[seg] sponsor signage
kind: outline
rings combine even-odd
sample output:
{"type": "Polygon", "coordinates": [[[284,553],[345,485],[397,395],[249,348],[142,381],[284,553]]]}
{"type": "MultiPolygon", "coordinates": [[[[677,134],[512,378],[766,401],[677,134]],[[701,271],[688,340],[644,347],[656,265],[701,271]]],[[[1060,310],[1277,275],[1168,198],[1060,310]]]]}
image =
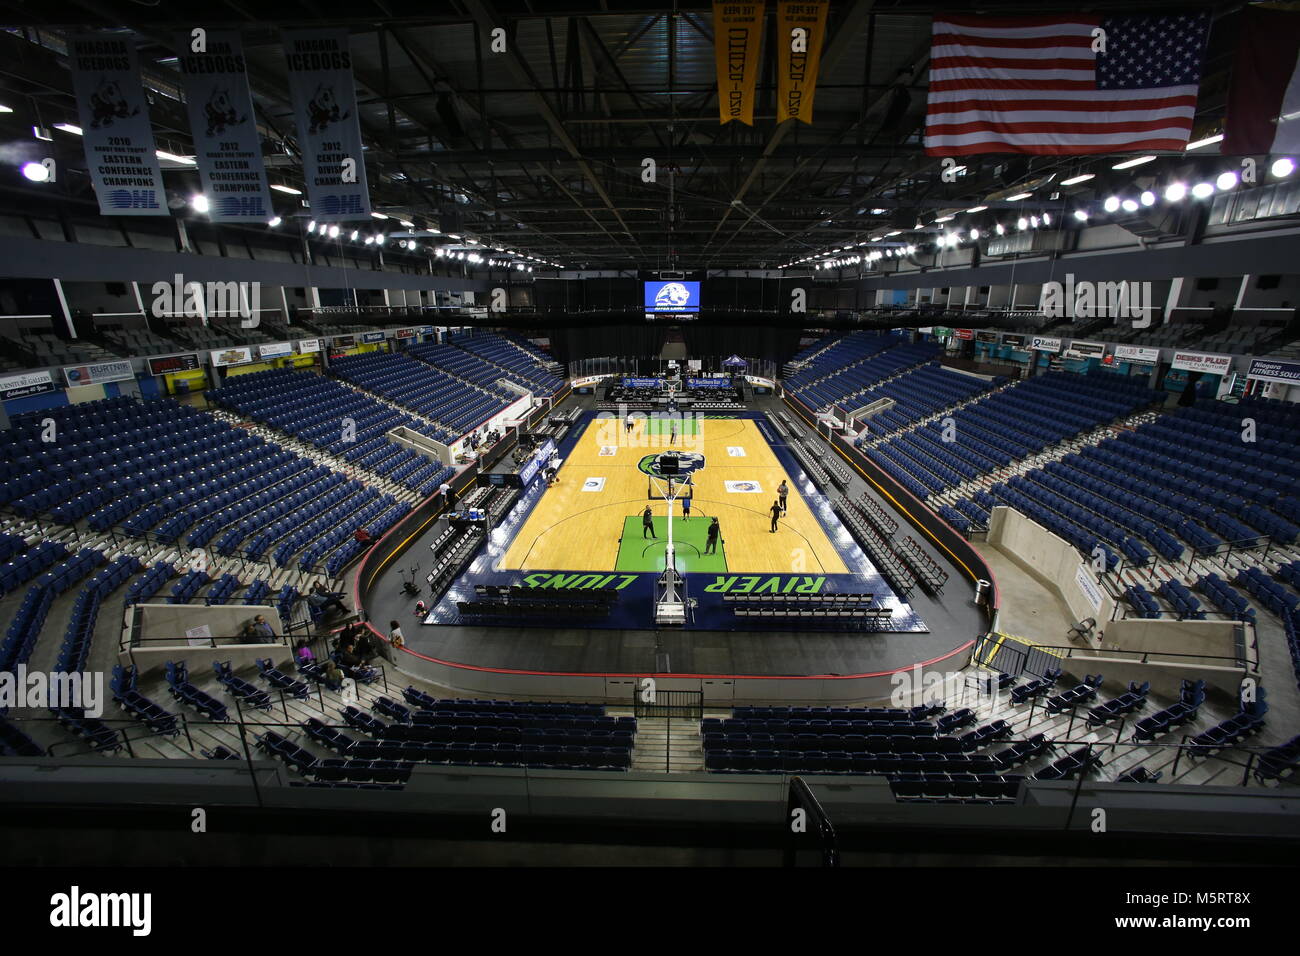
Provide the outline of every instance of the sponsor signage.
{"type": "Polygon", "coordinates": [[[1076,583],[1081,593],[1095,611],[1100,610],[1102,602],[1102,594],[1086,565],[1078,565],[1076,572],[1076,583]]]}
{"type": "Polygon", "coordinates": [[[69,386],[81,386],[133,379],[134,375],[132,363],[128,360],[63,368],[63,374],[69,386]]]}
{"type": "Polygon", "coordinates": [[[745,380],[752,385],[754,385],[771,388],[775,387],[775,383],[772,379],[756,376],[746,375],[745,380]]]}
{"type": "Polygon", "coordinates": [[[317,338],[299,340],[297,344],[297,350],[299,354],[304,354],[316,352],[321,350],[321,340],[317,338]]]}
{"type": "Polygon", "coordinates": [[[281,357],[291,355],[293,351],[291,344],[287,342],[269,343],[258,346],[258,354],[260,358],[265,359],[281,357]]]}
{"type": "Polygon", "coordinates": [[[572,379],[570,383],[571,387],[581,387],[597,383],[607,376],[596,375],[576,378],[572,379]]]}
{"type": "Polygon", "coordinates": [[[0,400],[10,400],[55,391],[56,387],[50,371],[39,371],[19,375],[0,377],[0,400]]]}
{"type": "Polygon", "coordinates": [[[1093,358],[1101,358],[1105,353],[1105,344],[1101,343],[1078,341],[1072,341],[1065,354],[1067,357],[1088,359],[1093,358]]]}
{"type": "Polygon", "coordinates": [[[350,335],[344,336],[336,336],[332,338],[331,342],[334,348],[349,348],[355,346],[356,342],[356,336],[350,335]]]}
{"type": "Polygon", "coordinates": [[[1268,381],[1292,384],[1300,384],[1300,363],[1258,359],[1253,361],[1247,374],[1247,378],[1254,378],[1268,381]]]}
{"type": "Polygon", "coordinates": [[[1062,346],[1062,340],[1057,338],[1034,336],[1030,347],[1034,350],[1055,353],[1059,353],[1062,346]]]}
{"type": "Polygon", "coordinates": [[[731,388],[731,378],[688,378],[686,381],[687,387],[694,389],[716,389],[731,388]]]}
{"type": "Polygon", "coordinates": [[[415,329],[400,329],[395,332],[395,337],[400,340],[413,339],[417,334],[415,329]]]}
{"type": "Polygon", "coordinates": [[[382,342],[385,338],[384,332],[380,331],[376,332],[369,332],[361,334],[361,341],[366,344],[382,342]]]}
{"type": "Polygon", "coordinates": [[[953,333],[955,338],[963,340],[973,340],[975,336],[974,330],[963,328],[955,329],[953,333]]]}
{"type": "Polygon", "coordinates": [[[247,347],[233,347],[224,349],[214,350],[210,353],[211,364],[215,367],[225,367],[249,363],[253,360],[251,348],[247,347]]]}
{"type": "Polygon", "coordinates": [[[78,109],[87,167],[102,215],[170,215],[150,119],[149,107],[140,77],[137,50],[132,37],[105,33],[74,36],[69,40],[67,52],[78,109]]]}
{"type": "Polygon", "coordinates": [[[1114,351],[1115,358],[1124,361],[1148,364],[1155,364],[1159,359],[1160,352],[1159,348],[1153,348],[1125,345],[1116,345],[1114,351]]]}
{"type": "Polygon", "coordinates": [[[624,388],[662,388],[664,385],[664,380],[660,378],[636,377],[624,377],[622,383],[624,388]]]}
{"type": "Polygon", "coordinates": [[[1012,334],[1002,335],[1002,344],[1015,349],[1023,349],[1026,342],[1026,337],[1022,335],[1012,334]]]}
{"type": "Polygon", "coordinates": [[[159,376],[171,373],[178,372],[198,370],[200,366],[198,353],[190,353],[147,359],[150,376],[159,376]]]}
{"type": "Polygon", "coordinates": [[[998,343],[998,335],[996,332],[986,331],[980,331],[976,333],[976,341],[983,343],[998,343]]]}
{"type": "Polygon", "coordinates": [[[1180,351],[1175,353],[1172,364],[1172,369],[1223,375],[1230,371],[1232,363],[1232,356],[1180,351]]]}

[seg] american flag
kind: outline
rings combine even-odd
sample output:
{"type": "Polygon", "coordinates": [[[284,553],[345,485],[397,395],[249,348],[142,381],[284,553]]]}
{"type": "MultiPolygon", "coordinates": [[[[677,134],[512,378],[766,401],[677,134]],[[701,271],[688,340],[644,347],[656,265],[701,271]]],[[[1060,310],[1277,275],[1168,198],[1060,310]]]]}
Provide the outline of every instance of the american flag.
{"type": "Polygon", "coordinates": [[[1082,15],[1012,18],[936,16],[933,25],[925,147],[926,154],[947,156],[986,153],[1022,153],[1064,155],[1183,149],[1188,142],[1197,101],[1202,59],[1209,27],[1208,13],[1190,15],[1097,17],[1082,15]],[[1092,51],[1094,29],[1105,30],[1105,53],[1092,51]]]}

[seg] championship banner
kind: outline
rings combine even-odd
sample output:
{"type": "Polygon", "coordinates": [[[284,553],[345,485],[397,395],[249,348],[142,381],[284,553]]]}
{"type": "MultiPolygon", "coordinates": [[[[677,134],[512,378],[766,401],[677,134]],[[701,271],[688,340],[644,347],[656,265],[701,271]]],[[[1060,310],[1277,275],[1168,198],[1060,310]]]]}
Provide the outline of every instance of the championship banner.
{"type": "Polygon", "coordinates": [[[779,2],[777,8],[777,124],[791,118],[808,124],[812,123],[813,104],[828,14],[829,4],[822,0],[813,3],[779,2]]]}
{"type": "Polygon", "coordinates": [[[736,120],[752,127],[756,84],[760,60],[760,48],[765,8],[765,4],[752,2],[732,3],[718,2],[713,2],[713,18],[715,41],[715,59],[721,125],[736,120]]]}
{"type": "Polygon", "coordinates": [[[68,43],[68,54],[89,174],[103,215],[170,215],[144,91],[140,78],[137,52],[133,43],[120,35],[76,35],[68,43]]]}
{"type": "Polygon", "coordinates": [[[290,90],[311,211],[314,218],[335,221],[369,219],[371,214],[347,29],[283,31],[290,90]]]}
{"type": "Polygon", "coordinates": [[[267,221],[274,215],[239,33],[234,31],[208,31],[205,52],[194,53],[189,33],[177,36],[178,59],[203,191],[210,204],[208,215],[212,221],[267,221]]]}

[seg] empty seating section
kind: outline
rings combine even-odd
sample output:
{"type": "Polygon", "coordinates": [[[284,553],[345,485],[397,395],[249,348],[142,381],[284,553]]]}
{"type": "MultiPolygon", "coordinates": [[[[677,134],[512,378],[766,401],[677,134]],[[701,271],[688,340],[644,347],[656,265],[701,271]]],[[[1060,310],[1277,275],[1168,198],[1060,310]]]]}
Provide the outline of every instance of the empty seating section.
{"type": "MultiPolygon", "coordinates": [[[[933,362],[899,376],[891,381],[853,396],[851,405],[859,407],[880,399],[892,399],[892,406],[867,419],[867,431],[862,440],[892,432],[966,401],[981,393],[1004,383],[1005,379],[997,377],[990,381],[943,368],[939,363],[933,362]]],[[[897,351],[920,349],[920,346],[905,346],[897,351]]]]}
{"type": "Polygon", "coordinates": [[[896,548],[896,552],[903,562],[911,569],[926,591],[932,594],[940,594],[948,579],[948,574],[911,536],[907,536],[896,548]]]}
{"type": "MultiPolygon", "coordinates": [[[[176,544],[189,531],[188,546],[205,547],[214,541],[220,554],[231,554],[254,530],[260,530],[245,552],[258,559],[277,541],[276,559],[284,564],[302,550],[301,568],[332,560],[337,570],[346,562],[331,555],[342,543],[351,557],[358,553],[347,536],[364,522],[374,535],[393,525],[409,507],[249,432],[167,399],[145,404],[123,397],[15,417],[15,427],[0,438],[0,467],[8,476],[3,493],[12,509],[26,517],[48,512],[55,520],[69,524],[83,519],[92,531],[107,531],[118,525],[126,535],[176,544]],[[40,442],[40,418],[53,416],[59,442],[40,442]]],[[[0,589],[9,590],[52,565],[59,546],[43,542],[18,555],[0,569],[0,589]]],[[[128,601],[151,597],[171,574],[170,567],[137,584],[128,601]]],[[[431,481],[450,473],[439,466],[431,481]]],[[[194,595],[173,592],[182,601],[194,595]]]]}
{"type": "Polygon", "coordinates": [[[611,588],[600,588],[585,590],[557,590],[537,587],[477,585],[475,589],[477,599],[473,601],[458,601],[457,606],[462,617],[480,619],[522,619],[521,623],[534,619],[542,624],[548,616],[591,618],[608,617],[618,600],[620,592],[611,588]]]}
{"type": "Polygon", "coordinates": [[[335,361],[331,368],[342,379],[390,400],[435,421],[443,428],[442,441],[453,441],[479,426],[519,398],[518,394],[495,384],[503,375],[467,352],[449,346],[416,345],[400,356],[373,354],[353,356],[335,361]],[[480,386],[444,369],[440,362],[447,362],[466,373],[475,375],[487,384],[480,386]]]}
{"type": "Polygon", "coordinates": [[[786,389],[815,411],[837,406],[845,412],[869,403],[870,399],[858,400],[868,389],[885,379],[935,358],[939,349],[933,345],[909,345],[896,336],[861,332],[845,336],[815,357],[808,366],[790,375],[785,381],[786,389]]]}
{"type": "MultiPolygon", "coordinates": [[[[1179,560],[1189,546],[1196,554],[1212,553],[1228,546],[1247,547],[1261,544],[1266,537],[1288,545],[1300,536],[1300,444],[1294,440],[1295,414],[1248,399],[1237,405],[1214,402],[1178,410],[1067,456],[1010,482],[1014,489],[1078,528],[1075,544],[1100,537],[1123,552],[1132,564],[1145,564],[1152,560],[1148,547],[1165,560],[1179,560]],[[1255,442],[1243,442],[1243,418],[1256,417],[1255,442]]],[[[1238,601],[1216,587],[1228,613],[1246,613],[1238,601]]],[[[995,487],[994,496],[1007,497],[995,487]]]]}
{"type": "Polygon", "coordinates": [[[736,707],[730,719],[705,718],[702,727],[706,770],[745,773],[886,774],[898,797],[1007,799],[1016,795],[1020,778],[1002,776],[1008,770],[1051,746],[1041,735],[993,755],[974,753],[982,747],[1011,735],[1011,727],[1003,720],[954,736],[950,734],[973,723],[974,713],[968,709],[942,715],[942,709],[924,706],[910,709],[802,707],[736,707]]]}
{"type": "Polygon", "coordinates": [[[451,344],[503,370],[505,376],[539,396],[551,395],[559,391],[564,384],[562,378],[546,370],[537,354],[520,346],[515,342],[493,333],[469,331],[453,333],[450,338],[451,344]]]}
{"type": "Polygon", "coordinates": [[[515,701],[436,699],[412,686],[403,691],[404,704],[383,698],[374,707],[391,720],[387,723],[352,705],[341,710],[343,721],[369,738],[355,739],[323,726],[308,727],[310,736],[351,760],[392,760],[401,762],[561,769],[624,770],[631,768],[631,752],[637,727],[635,718],[606,716],[603,705],[515,701]]]}
{"type": "Polygon", "coordinates": [[[451,432],[398,410],[340,382],[307,372],[275,370],[240,376],[208,394],[209,400],[234,412],[284,432],[340,458],[359,465],[423,495],[432,494],[455,470],[388,441],[386,432],[401,426],[441,442],[453,440],[451,432]]]}
{"type": "Polygon", "coordinates": [[[893,609],[875,605],[875,596],[869,593],[847,593],[817,594],[728,594],[723,597],[724,606],[738,617],[745,618],[746,626],[765,623],[787,627],[796,619],[803,626],[831,625],[885,632],[890,629],[893,609]]]}
{"type": "Polygon", "coordinates": [[[870,559],[898,596],[905,599],[918,582],[912,570],[895,551],[891,541],[881,533],[858,502],[841,496],[833,502],[832,507],[864,549],[870,559]]]}
{"type": "MultiPolygon", "coordinates": [[[[865,445],[873,434],[860,435],[858,443],[868,457],[921,498],[939,493],[1038,452],[1051,445],[1131,413],[1157,399],[1153,392],[1117,379],[1113,381],[1097,376],[1055,372],[1023,381],[953,411],[951,423],[940,419],[874,446],[865,445]]],[[[903,387],[920,372],[899,378],[888,387],[903,387]]],[[[879,416],[871,420],[871,433],[876,433],[879,416]]],[[[976,514],[966,514],[979,522],[976,514]]],[[[956,510],[966,513],[959,503],[956,510]]]]}

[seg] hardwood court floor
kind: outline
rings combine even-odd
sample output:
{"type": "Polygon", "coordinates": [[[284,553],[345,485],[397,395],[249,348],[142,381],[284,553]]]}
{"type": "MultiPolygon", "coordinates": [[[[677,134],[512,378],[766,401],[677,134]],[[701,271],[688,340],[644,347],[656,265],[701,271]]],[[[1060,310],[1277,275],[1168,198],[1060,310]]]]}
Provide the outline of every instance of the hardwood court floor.
{"type": "MultiPolygon", "coordinates": [[[[739,573],[850,573],[793,481],[751,419],[703,419],[697,436],[689,425],[682,429],[672,450],[704,454],[707,465],[695,473],[691,526],[719,517],[728,571],[739,573]],[[788,511],[775,534],[770,533],[769,511],[782,478],[789,484],[788,511]],[[727,491],[727,483],[756,483],[762,492],[727,491]]],[[[670,449],[668,435],[647,434],[644,419],[638,419],[630,436],[616,419],[596,419],[588,424],[561,467],[557,485],[545,490],[500,563],[502,569],[612,571],[618,566],[620,539],[628,517],[639,516],[648,503],[655,517],[665,517],[668,508],[662,499],[647,499],[648,476],[638,467],[644,458],[670,449]],[[600,490],[583,490],[590,479],[596,479],[600,490]]],[[[680,521],[680,501],[674,505],[675,521],[680,521]]]]}

